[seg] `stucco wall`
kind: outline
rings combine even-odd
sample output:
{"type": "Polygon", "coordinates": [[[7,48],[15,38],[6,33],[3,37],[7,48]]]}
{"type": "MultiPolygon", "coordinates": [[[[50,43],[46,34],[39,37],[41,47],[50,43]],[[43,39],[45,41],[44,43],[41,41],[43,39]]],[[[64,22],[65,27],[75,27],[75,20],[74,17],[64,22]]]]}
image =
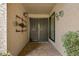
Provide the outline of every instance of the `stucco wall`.
{"type": "Polygon", "coordinates": [[[7,51],[7,19],[6,16],[7,18],[7,13],[6,8],[7,10],[7,5],[8,4],[2,3],[0,5],[0,53],[6,51],[7,51]]]}
{"type": "Polygon", "coordinates": [[[63,17],[59,17],[59,20],[56,19],[55,22],[55,33],[56,37],[55,35],[56,40],[55,38],[56,42],[54,44],[50,39],[50,43],[51,41],[52,43],[56,48],[62,55],[66,55],[66,53],[64,53],[64,49],[62,45],[62,40],[61,40],[63,35],[67,32],[70,31],[79,31],[79,11],[78,13],[79,9],[79,4],[75,4],[72,3],[68,4],[56,4],[56,5],[52,11],[51,11],[50,15],[55,11],[57,13],[62,10],[64,11],[64,16],[63,17]]]}
{"type": "Polygon", "coordinates": [[[18,16],[23,17],[23,12],[25,12],[25,9],[24,9],[22,4],[8,4],[8,8],[7,6],[8,12],[7,11],[8,21],[8,33],[7,31],[8,35],[8,46],[7,44],[8,48],[8,52],[9,50],[12,54],[13,55],[18,55],[18,54],[25,45],[29,40],[29,36],[28,31],[29,33],[28,28],[29,30],[28,26],[29,20],[28,22],[28,17],[26,18],[27,22],[27,31],[23,32],[16,32],[16,27],[14,23],[16,19],[16,15],[20,15],[18,16]]]}

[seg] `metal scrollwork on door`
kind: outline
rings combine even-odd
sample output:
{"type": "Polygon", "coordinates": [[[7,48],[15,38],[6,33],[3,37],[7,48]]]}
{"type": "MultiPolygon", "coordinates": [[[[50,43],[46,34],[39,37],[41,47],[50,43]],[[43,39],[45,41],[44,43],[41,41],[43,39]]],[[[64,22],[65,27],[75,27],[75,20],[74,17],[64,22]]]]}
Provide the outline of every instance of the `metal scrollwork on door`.
{"type": "Polygon", "coordinates": [[[16,32],[23,32],[27,30],[27,28],[26,30],[27,24],[26,25],[27,21],[26,21],[22,18],[20,16],[16,15],[16,19],[15,24],[16,28],[16,32]]]}

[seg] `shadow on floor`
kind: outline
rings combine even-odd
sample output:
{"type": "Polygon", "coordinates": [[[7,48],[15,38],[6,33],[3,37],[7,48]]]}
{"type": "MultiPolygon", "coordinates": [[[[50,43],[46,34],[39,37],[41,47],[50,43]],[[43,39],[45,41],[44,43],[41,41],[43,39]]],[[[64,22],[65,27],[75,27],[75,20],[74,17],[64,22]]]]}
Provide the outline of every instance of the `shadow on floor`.
{"type": "Polygon", "coordinates": [[[42,44],[39,43],[28,43],[19,54],[18,56],[23,56],[27,55],[31,52],[37,48],[42,44]]]}

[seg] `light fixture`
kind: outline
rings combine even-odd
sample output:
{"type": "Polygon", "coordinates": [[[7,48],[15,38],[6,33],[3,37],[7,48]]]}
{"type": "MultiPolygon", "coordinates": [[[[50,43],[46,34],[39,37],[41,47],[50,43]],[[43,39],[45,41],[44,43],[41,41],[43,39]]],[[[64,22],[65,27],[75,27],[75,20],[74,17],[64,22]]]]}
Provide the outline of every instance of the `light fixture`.
{"type": "Polygon", "coordinates": [[[55,13],[56,18],[59,20],[59,17],[63,17],[64,13],[64,11],[62,10],[57,13],[55,13]]]}

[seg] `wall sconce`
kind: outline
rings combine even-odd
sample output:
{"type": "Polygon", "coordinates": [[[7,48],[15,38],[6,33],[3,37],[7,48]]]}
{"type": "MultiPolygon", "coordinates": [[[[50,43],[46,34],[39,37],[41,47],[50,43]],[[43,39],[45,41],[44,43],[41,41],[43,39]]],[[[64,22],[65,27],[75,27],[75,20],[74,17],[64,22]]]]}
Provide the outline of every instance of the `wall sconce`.
{"type": "Polygon", "coordinates": [[[60,11],[59,12],[55,14],[56,17],[59,21],[59,17],[63,17],[64,13],[64,11],[62,10],[60,11]]]}

